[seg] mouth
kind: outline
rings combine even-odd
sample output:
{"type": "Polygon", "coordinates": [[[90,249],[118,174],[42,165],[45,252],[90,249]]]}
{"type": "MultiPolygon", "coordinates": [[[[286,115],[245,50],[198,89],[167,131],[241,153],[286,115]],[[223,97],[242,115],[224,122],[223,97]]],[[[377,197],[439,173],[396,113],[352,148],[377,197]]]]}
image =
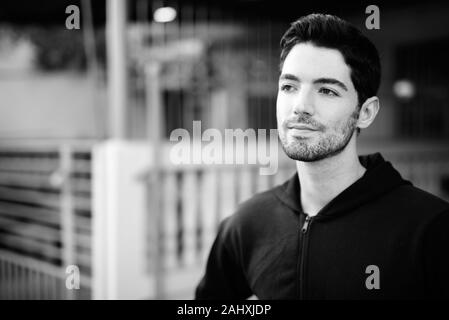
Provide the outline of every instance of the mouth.
{"type": "Polygon", "coordinates": [[[300,131],[317,131],[317,129],[315,129],[315,128],[304,125],[298,125],[294,124],[296,125],[288,125],[287,128],[290,129],[294,129],[300,131]]]}

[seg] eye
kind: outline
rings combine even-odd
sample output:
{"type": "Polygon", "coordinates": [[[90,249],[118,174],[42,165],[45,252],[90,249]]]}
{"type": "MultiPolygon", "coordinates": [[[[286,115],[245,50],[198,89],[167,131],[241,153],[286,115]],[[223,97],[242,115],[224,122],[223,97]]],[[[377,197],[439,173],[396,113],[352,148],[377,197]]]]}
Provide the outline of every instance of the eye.
{"type": "Polygon", "coordinates": [[[337,92],[327,88],[320,88],[319,92],[325,94],[323,95],[334,96],[339,96],[339,94],[337,92]]]}
{"type": "Polygon", "coordinates": [[[295,89],[292,85],[286,84],[284,84],[280,86],[280,90],[286,92],[290,92],[294,90],[295,89]]]}

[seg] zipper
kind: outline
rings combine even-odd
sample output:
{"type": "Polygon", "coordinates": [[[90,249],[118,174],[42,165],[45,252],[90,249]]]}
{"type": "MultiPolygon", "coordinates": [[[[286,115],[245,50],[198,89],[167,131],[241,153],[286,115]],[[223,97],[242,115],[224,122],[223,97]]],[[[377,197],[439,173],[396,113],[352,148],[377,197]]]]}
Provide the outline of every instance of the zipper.
{"type": "Polygon", "coordinates": [[[300,300],[303,300],[305,296],[305,267],[306,265],[305,260],[307,256],[308,238],[308,231],[310,230],[310,226],[313,218],[306,214],[305,220],[301,228],[300,237],[300,252],[299,275],[299,296],[300,300]]]}
{"type": "Polygon", "coordinates": [[[307,232],[310,221],[312,218],[308,215],[306,215],[305,221],[302,228],[301,229],[302,233],[305,234],[307,232]]]}

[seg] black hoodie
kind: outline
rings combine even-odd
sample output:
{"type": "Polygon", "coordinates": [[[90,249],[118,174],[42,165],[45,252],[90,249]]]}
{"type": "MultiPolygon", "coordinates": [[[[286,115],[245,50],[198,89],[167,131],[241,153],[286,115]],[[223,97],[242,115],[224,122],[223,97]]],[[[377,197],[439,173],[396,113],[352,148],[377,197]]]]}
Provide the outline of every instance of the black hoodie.
{"type": "Polygon", "coordinates": [[[396,170],[378,154],[359,157],[361,164],[367,169],[364,175],[327,204],[316,216],[310,218],[302,210],[300,199],[300,184],[297,174],[282,185],[256,195],[239,206],[237,212],[222,222],[208,259],[205,275],[196,289],[196,299],[243,299],[255,294],[260,299],[416,299],[427,298],[449,298],[449,203],[415,187],[408,181],[404,180],[396,170]]]}

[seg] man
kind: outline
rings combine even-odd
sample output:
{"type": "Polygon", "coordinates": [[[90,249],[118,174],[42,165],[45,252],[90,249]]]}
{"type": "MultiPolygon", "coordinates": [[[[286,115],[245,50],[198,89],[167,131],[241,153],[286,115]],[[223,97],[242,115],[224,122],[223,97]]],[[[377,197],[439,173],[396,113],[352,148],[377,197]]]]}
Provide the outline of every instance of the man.
{"type": "Polygon", "coordinates": [[[208,260],[205,275],[196,290],[196,299],[208,299],[247,298],[254,295],[261,299],[391,299],[449,298],[449,204],[403,180],[398,172],[379,154],[357,157],[356,143],[358,131],[369,126],[374,120],[379,110],[379,100],[376,96],[380,80],[380,64],[377,51],[373,44],[353,26],[335,16],[312,14],[293,23],[281,40],[281,71],[277,101],[277,114],[279,138],[287,155],[296,161],[297,173],[284,184],[257,195],[241,205],[236,213],[222,222],[208,260]]]}

